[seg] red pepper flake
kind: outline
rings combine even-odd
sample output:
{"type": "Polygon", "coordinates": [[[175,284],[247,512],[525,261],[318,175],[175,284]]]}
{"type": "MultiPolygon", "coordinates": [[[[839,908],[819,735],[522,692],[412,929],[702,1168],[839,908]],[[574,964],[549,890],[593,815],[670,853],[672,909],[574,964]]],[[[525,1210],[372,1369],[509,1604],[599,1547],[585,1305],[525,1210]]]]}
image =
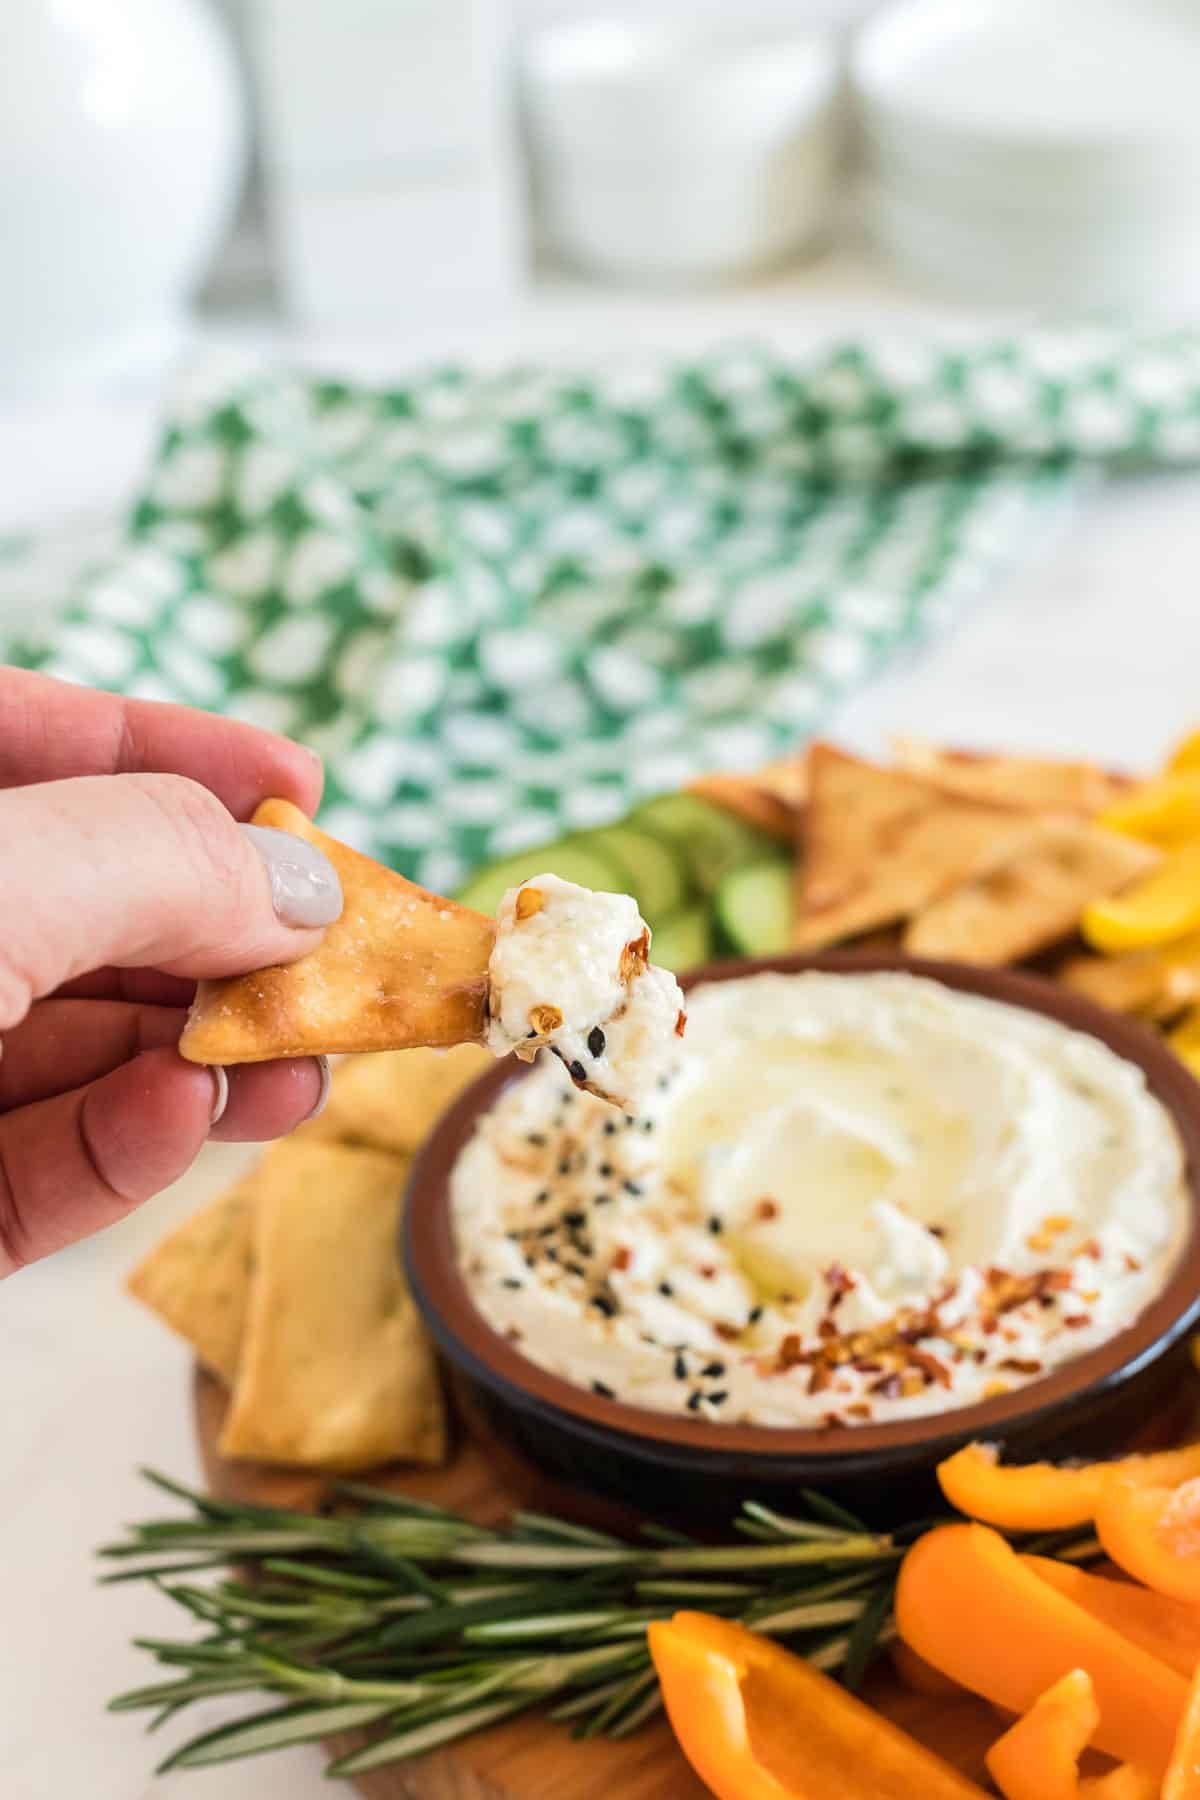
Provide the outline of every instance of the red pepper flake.
{"type": "Polygon", "coordinates": [[[714,1331],[723,1341],[730,1342],[738,1341],[741,1337],[742,1333],[740,1328],[729,1323],[719,1322],[713,1326],[714,1331]]]}
{"type": "Polygon", "coordinates": [[[857,1284],[854,1277],[844,1268],[836,1262],[830,1265],[824,1272],[824,1279],[832,1294],[838,1297],[854,1289],[857,1284]]]}
{"type": "Polygon", "coordinates": [[[805,1360],[802,1349],[800,1336],[794,1332],[785,1336],[779,1348],[778,1357],[778,1362],[780,1369],[785,1370],[805,1360]]]}
{"type": "Polygon", "coordinates": [[[1080,1247],[1080,1254],[1085,1255],[1094,1260],[1099,1261],[1102,1257],[1102,1250],[1098,1240],[1093,1237],[1080,1247]]]}
{"type": "Polygon", "coordinates": [[[613,1258],[613,1269],[620,1271],[624,1271],[628,1269],[632,1261],[632,1251],[626,1246],[619,1246],[613,1258]]]}
{"type": "Polygon", "coordinates": [[[952,1384],[950,1368],[932,1353],[913,1348],[909,1353],[908,1362],[923,1373],[930,1382],[935,1381],[948,1389],[952,1384]]]}
{"type": "Polygon", "coordinates": [[[831,1369],[823,1363],[817,1363],[811,1368],[807,1390],[808,1394],[816,1394],[822,1392],[831,1385],[833,1378],[831,1369]]]}
{"type": "Polygon", "coordinates": [[[845,1428],[846,1422],[837,1411],[823,1413],[822,1418],[823,1425],[828,1429],[845,1428]]]}
{"type": "Polygon", "coordinates": [[[1070,1291],[1074,1283],[1070,1269],[1057,1269],[1046,1272],[1044,1284],[1046,1290],[1054,1292],[1070,1291]]]}
{"type": "Polygon", "coordinates": [[[1031,1376],[1041,1372],[1042,1364],[1036,1359],[1005,1358],[999,1363],[998,1367],[1024,1375],[1031,1376]]]}
{"type": "Polygon", "coordinates": [[[518,1343],[522,1341],[522,1332],[515,1326],[510,1326],[505,1330],[505,1335],[508,1340],[514,1343],[518,1343]]]}
{"type": "Polygon", "coordinates": [[[873,1416],[873,1410],[867,1402],[857,1402],[847,1406],[846,1411],[852,1417],[859,1420],[870,1420],[873,1416]]]}
{"type": "Polygon", "coordinates": [[[835,1322],[828,1314],[818,1322],[817,1331],[819,1336],[826,1339],[836,1337],[839,1333],[835,1322]]]}
{"type": "Polygon", "coordinates": [[[1142,1265],[1139,1259],[1127,1252],[1123,1254],[1123,1259],[1125,1267],[1129,1272],[1140,1272],[1142,1265]]]}
{"type": "Polygon", "coordinates": [[[985,1334],[990,1335],[996,1333],[999,1329],[999,1319],[990,1316],[984,1318],[981,1323],[981,1328],[985,1334]]]}
{"type": "Polygon", "coordinates": [[[645,929],[639,938],[626,944],[622,950],[619,967],[619,977],[623,985],[628,986],[634,977],[639,975],[648,962],[650,942],[648,929],[645,929]]]}
{"type": "Polygon", "coordinates": [[[704,1264],[706,1265],[700,1265],[698,1271],[702,1278],[706,1280],[711,1280],[717,1275],[717,1268],[713,1265],[704,1264]]]}
{"type": "Polygon", "coordinates": [[[764,1197],[757,1202],[754,1214],[755,1219],[764,1222],[770,1221],[778,1217],[780,1209],[778,1202],[771,1197],[764,1197]]]}
{"type": "Polygon", "coordinates": [[[901,1375],[897,1370],[879,1377],[880,1379],[871,1384],[869,1391],[889,1399],[900,1398],[902,1386],[901,1375]]]}
{"type": "Polygon", "coordinates": [[[677,1014],[674,1028],[674,1032],[677,1037],[683,1038],[686,1029],[687,1019],[687,1013],[681,1008],[677,1014]]]}
{"type": "Polygon", "coordinates": [[[1078,1329],[1087,1327],[1093,1322],[1091,1314],[1084,1313],[1064,1317],[1062,1322],[1065,1327],[1071,1329],[1078,1329]]]}

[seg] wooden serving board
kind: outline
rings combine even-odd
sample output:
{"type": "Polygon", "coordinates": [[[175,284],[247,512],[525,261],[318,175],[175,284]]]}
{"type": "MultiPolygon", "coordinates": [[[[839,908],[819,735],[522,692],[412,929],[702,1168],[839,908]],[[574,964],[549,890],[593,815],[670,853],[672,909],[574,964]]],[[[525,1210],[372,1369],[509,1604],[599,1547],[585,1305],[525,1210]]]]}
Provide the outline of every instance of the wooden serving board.
{"type": "MultiPolygon", "coordinates": [[[[573,1740],[565,1730],[532,1712],[414,1761],[394,1764],[358,1778],[355,1785],[370,1800],[704,1800],[709,1792],[683,1759],[665,1722],[660,1721],[625,1741],[573,1740]]],[[[565,1496],[503,1448],[464,1434],[449,1465],[437,1471],[382,1470],[366,1479],[456,1509],[484,1524],[498,1522],[522,1505],[581,1514],[578,1494],[565,1496]]],[[[983,1753],[1003,1728],[990,1706],[973,1699],[935,1700],[902,1687],[884,1658],[868,1680],[864,1696],[915,1736],[986,1787],[983,1753]]],[[[229,1396],[217,1379],[198,1369],[195,1381],[196,1426],[209,1488],[217,1496],[285,1506],[314,1506],[322,1485],[318,1476],[223,1460],[216,1448],[229,1396]]],[[[351,1734],[329,1742],[330,1753],[343,1753],[361,1740],[351,1734]]]]}

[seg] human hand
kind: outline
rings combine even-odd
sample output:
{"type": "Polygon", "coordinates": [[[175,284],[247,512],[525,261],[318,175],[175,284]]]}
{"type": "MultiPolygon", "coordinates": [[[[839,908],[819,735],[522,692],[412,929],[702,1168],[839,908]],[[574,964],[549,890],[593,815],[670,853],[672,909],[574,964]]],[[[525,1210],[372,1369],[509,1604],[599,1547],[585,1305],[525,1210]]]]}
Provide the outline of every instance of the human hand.
{"type": "Polygon", "coordinates": [[[120,699],[26,673],[0,668],[0,1276],[109,1225],[184,1173],[208,1137],[255,1141],[283,1135],[320,1106],[329,1078],[323,1060],[307,1058],[222,1071],[184,1062],[175,1048],[197,978],[235,974],[294,959],[313,949],[342,908],[338,878],[322,854],[296,838],[237,825],[267,796],[286,797],[311,815],[321,795],[320,761],[302,747],[255,728],[174,706],[120,699]]]}

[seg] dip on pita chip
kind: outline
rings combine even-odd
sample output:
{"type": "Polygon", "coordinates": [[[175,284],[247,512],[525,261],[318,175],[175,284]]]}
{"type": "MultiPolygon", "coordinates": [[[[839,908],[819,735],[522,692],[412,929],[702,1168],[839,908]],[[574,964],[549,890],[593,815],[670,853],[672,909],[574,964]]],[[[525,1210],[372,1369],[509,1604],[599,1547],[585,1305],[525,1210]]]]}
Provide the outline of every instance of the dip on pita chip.
{"type": "Polygon", "coordinates": [[[255,1202],[255,1274],[234,1394],[219,1445],[222,1455],[351,1472],[396,1459],[435,1464],[445,1456],[445,1415],[433,1353],[404,1280],[396,1244],[407,1165],[405,1159],[366,1149],[291,1139],[276,1144],[257,1170],[255,1202]]]}
{"type": "Polygon", "coordinates": [[[447,1050],[419,1049],[348,1058],[333,1070],[330,1098],[322,1114],[299,1127],[296,1134],[305,1138],[356,1144],[407,1156],[415,1152],[446,1108],[484,1069],[495,1066],[495,1058],[482,1046],[462,1045],[447,1050]]]}
{"type": "Polygon", "coordinates": [[[231,1064],[326,1053],[374,1051],[481,1041],[487,1022],[488,962],[495,935],[494,921],[428,891],[324,834],[288,801],[268,800],[257,809],[252,822],[305,837],[325,854],[340,876],[345,907],[340,918],[326,929],[319,948],[298,961],[200,985],[179,1045],[184,1058],[209,1064],[231,1064]]]}
{"type": "Polygon", "coordinates": [[[202,1207],[151,1251],[126,1279],[127,1290],[156,1313],[193,1348],[201,1363],[231,1385],[237,1370],[254,1265],[254,1206],[257,1172],[253,1172],[224,1193],[202,1207]]]}
{"type": "Polygon", "coordinates": [[[798,872],[798,915],[792,941],[796,948],[812,949],[883,927],[908,917],[996,855],[1026,827],[1026,817],[1013,809],[951,795],[925,779],[863,761],[821,742],[810,753],[810,796],[802,834],[805,856],[798,872]]]}
{"type": "Polygon", "coordinates": [[[1107,957],[1092,955],[1071,956],[1056,972],[1057,978],[1066,985],[1114,1011],[1138,1014],[1156,1020],[1168,1020],[1200,1000],[1200,935],[1169,944],[1107,957]]]}
{"type": "Polygon", "coordinates": [[[960,796],[1037,811],[1092,816],[1127,794],[1136,784],[1133,777],[1116,773],[1091,762],[1040,758],[936,746],[919,738],[898,735],[891,742],[898,766],[960,796]]]}
{"type": "Polygon", "coordinates": [[[916,956],[956,958],[979,964],[998,965],[1022,959],[1068,936],[1076,929],[1085,907],[1094,899],[1117,892],[1157,863],[1160,853],[1143,844],[1074,819],[1048,818],[1029,824],[1024,839],[982,871],[931,902],[910,923],[904,935],[904,950],[916,956]]]}

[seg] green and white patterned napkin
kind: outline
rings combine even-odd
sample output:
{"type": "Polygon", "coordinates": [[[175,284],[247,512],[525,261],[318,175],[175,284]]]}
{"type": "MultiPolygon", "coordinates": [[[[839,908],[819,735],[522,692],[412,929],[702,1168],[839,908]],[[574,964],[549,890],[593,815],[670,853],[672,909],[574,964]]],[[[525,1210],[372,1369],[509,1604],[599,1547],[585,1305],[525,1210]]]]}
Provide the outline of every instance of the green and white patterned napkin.
{"type": "Polygon", "coordinates": [[[836,698],[942,621],[1031,541],[1032,527],[1080,463],[1176,463],[1200,459],[1200,344],[1190,338],[1139,340],[1088,331],[952,350],[918,343],[839,346],[797,363],[759,349],[731,348],[686,365],[577,374],[522,368],[494,375],[442,369],[388,390],[275,373],[181,410],[171,424],[117,554],[86,580],[45,640],[8,644],[7,659],[119,691],[220,709],[305,739],[328,759],[327,828],[442,892],[480,861],[620,816],[637,799],[711,767],[752,766],[814,731],[836,698]]]}

